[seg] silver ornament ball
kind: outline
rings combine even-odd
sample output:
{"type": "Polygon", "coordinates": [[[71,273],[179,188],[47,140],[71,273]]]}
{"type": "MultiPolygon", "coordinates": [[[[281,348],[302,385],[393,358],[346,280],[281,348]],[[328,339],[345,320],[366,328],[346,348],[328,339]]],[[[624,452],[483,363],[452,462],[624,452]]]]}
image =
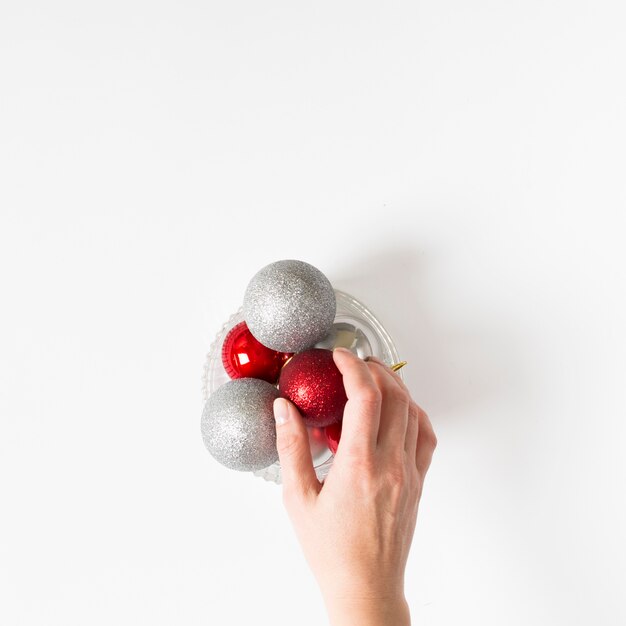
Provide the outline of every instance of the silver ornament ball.
{"type": "Polygon", "coordinates": [[[254,471],[266,468],[278,460],[276,441],[275,421],[273,415],[273,402],[279,395],[277,388],[262,379],[242,378],[229,381],[217,389],[209,398],[205,405],[201,421],[201,428],[204,444],[214,458],[228,468],[241,471],[254,471]]]}
{"type": "Polygon", "coordinates": [[[298,352],[310,347],[323,339],[331,331],[336,313],[336,299],[334,290],[329,280],[320,270],[305,262],[297,260],[282,260],[270,264],[261,269],[251,280],[246,289],[243,304],[244,318],[252,335],[264,345],[274,350],[285,352],[298,352]]]}

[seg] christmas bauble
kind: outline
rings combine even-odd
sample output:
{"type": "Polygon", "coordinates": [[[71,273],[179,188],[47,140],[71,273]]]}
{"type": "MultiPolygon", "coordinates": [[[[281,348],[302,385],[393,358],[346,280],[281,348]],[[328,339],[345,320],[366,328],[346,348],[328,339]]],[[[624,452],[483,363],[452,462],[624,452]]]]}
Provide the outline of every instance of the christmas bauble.
{"type": "Polygon", "coordinates": [[[347,401],[343,383],[342,375],[334,363],[332,351],[316,348],[295,354],[284,366],[279,376],[279,391],[281,396],[290,400],[297,406],[301,413],[307,426],[322,427],[342,419],[344,407],[347,401]]]}
{"type": "Polygon", "coordinates": [[[217,461],[229,468],[242,471],[255,471],[267,467],[278,460],[276,441],[275,421],[273,415],[273,402],[278,396],[278,390],[268,382],[252,378],[242,378],[226,382],[211,395],[205,405],[201,421],[202,436],[206,447],[217,461]]]}
{"type": "Polygon", "coordinates": [[[285,352],[297,352],[310,347],[325,337],[332,327],[336,312],[336,299],[332,285],[323,273],[308,263],[296,260],[281,260],[264,267],[252,278],[246,289],[243,304],[244,317],[253,336],[264,345],[274,350],[285,352]]]}
{"type": "Polygon", "coordinates": [[[246,378],[258,378],[273,383],[277,381],[281,368],[291,355],[291,353],[277,352],[261,344],[252,334],[244,320],[231,329],[224,340],[222,347],[222,362],[225,370],[231,379],[246,378]]]}
{"type": "Polygon", "coordinates": [[[324,430],[328,447],[334,455],[336,454],[339,443],[341,437],[342,427],[342,422],[339,422],[328,425],[324,430]]]}

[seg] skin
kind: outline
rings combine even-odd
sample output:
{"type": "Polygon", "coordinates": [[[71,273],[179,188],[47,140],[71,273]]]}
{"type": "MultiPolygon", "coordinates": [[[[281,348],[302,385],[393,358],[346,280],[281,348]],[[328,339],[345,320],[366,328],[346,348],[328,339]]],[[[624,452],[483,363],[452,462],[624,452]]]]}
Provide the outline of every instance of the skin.
{"type": "Polygon", "coordinates": [[[283,501],[305,556],[318,582],[333,626],[404,626],[410,624],[410,615],[404,592],[404,572],[414,532],[418,508],[425,477],[437,442],[428,416],[413,400],[400,377],[379,360],[371,357],[365,362],[347,350],[338,348],[333,351],[334,362],[341,372],[348,400],[344,412],[341,440],[330,472],[322,485],[314,472],[306,427],[296,407],[286,399],[276,399],[274,407],[277,429],[277,444],[283,476],[283,501]]]}

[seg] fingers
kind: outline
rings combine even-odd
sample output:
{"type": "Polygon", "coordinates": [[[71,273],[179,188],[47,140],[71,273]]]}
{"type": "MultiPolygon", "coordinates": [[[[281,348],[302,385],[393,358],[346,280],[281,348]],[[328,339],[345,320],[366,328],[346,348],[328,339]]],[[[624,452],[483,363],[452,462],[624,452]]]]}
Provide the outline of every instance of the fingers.
{"type": "Polygon", "coordinates": [[[404,449],[410,461],[415,463],[417,442],[419,429],[419,413],[420,409],[416,403],[411,400],[409,407],[407,428],[404,449]]]}
{"type": "Polygon", "coordinates": [[[410,395],[409,389],[408,388],[400,375],[397,371],[392,370],[390,366],[380,359],[374,356],[367,356],[364,360],[369,363],[373,363],[382,366],[389,374],[399,386],[403,389],[410,395]]]}
{"type": "Polygon", "coordinates": [[[317,478],[313,465],[307,429],[302,418],[297,409],[290,401],[278,397],[274,402],[274,413],[276,424],[277,447],[281,468],[284,494],[307,497],[319,493],[321,485],[317,478]]]}
{"type": "Polygon", "coordinates": [[[375,364],[370,364],[370,371],[382,394],[382,401],[378,439],[378,447],[386,458],[403,460],[410,402],[410,397],[406,390],[395,381],[388,369],[375,364]]]}
{"type": "MultiPolygon", "coordinates": [[[[410,392],[399,374],[395,372],[384,362],[380,359],[374,356],[368,356],[363,360],[373,364],[375,369],[377,365],[386,373],[405,394],[405,397],[398,396],[403,404],[408,401],[408,411],[406,415],[406,420],[404,414],[402,421],[406,427],[403,441],[404,445],[404,449],[410,460],[415,461],[416,446],[418,431],[418,407],[412,400],[410,396],[410,392]]],[[[400,439],[401,424],[398,424],[397,432],[395,436],[400,439]]]]}
{"type": "Polygon", "coordinates": [[[409,460],[414,462],[422,477],[428,470],[437,441],[428,416],[411,398],[409,391],[399,375],[391,370],[385,363],[375,357],[367,357],[368,364],[346,349],[335,349],[333,353],[335,363],[341,372],[348,400],[344,413],[341,444],[338,453],[347,450],[360,454],[374,452],[377,447],[382,449],[384,455],[390,455],[399,450],[404,450],[409,460]]]}
{"type": "Polygon", "coordinates": [[[380,419],[382,395],[366,363],[347,349],[337,348],[333,352],[334,361],[343,376],[343,382],[348,400],[345,406],[342,427],[342,436],[338,454],[352,453],[364,455],[373,453],[376,448],[380,419]]]}
{"type": "Polygon", "coordinates": [[[419,411],[419,431],[416,449],[416,457],[415,461],[418,472],[423,479],[431,463],[432,457],[437,444],[437,440],[432,425],[428,416],[425,411],[418,407],[419,411]]]}

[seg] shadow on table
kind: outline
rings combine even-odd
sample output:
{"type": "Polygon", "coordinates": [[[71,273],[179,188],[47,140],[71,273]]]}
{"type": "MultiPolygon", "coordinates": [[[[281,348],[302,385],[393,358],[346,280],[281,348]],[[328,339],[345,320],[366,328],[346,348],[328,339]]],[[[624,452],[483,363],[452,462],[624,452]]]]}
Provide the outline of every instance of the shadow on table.
{"type": "MultiPolygon", "coordinates": [[[[366,304],[385,326],[395,342],[400,358],[409,362],[403,372],[405,380],[418,404],[438,418],[462,418],[470,408],[490,403],[503,393],[520,393],[525,369],[516,357],[517,352],[513,334],[507,331],[503,320],[488,319],[477,325],[476,316],[466,321],[460,308],[464,303],[453,290],[455,279],[446,284],[435,284],[433,275],[441,276],[441,271],[435,271],[438,262],[437,253],[404,245],[376,251],[350,260],[341,273],[335,272],[331,278],[334,286],[352,295],[366,304]]],[[[459,280],[463,273],[460,267],[459,280]]]]}

